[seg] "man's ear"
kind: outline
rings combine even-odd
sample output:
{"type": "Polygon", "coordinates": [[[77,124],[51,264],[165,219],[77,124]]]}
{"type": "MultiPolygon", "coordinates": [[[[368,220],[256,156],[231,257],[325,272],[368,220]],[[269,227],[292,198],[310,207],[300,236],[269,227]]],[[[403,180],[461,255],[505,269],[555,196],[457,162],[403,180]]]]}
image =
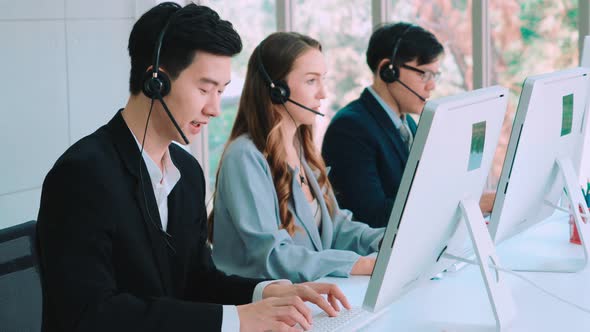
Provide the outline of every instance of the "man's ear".
{"type": "Polygon", "coordinates": [[[390,59],[388,58],[383,58],[379,63],[377,67],[377,70],[375,74],[379,74],[379,73],[383,68],[384,66],[388,66],[390,63],[390,59]]]}

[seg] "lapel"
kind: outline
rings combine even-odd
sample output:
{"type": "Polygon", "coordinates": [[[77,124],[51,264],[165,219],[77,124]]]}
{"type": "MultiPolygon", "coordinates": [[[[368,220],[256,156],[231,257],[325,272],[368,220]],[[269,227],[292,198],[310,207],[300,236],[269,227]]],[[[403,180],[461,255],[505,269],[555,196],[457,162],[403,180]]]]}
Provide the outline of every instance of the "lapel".
{"type": "Polygon", "coordinates": [[[123,119],[120,110],[107,125],[107,128],[113,137],[113,142],[118,152],[121,159],[129,172],[136,180],[136,185],[134,189],[134,197],[143,217],[144,225],[148,235],[148,239],[151,243],[152,253],[159,271],[163,289],[166,294],[171,294],[171,281],[170,266],[168,248],[164,238],[165,234],[161,230],[161,221],[148,171],[139,150],[135,140],[123,119]],[[141,178],[138,167],[142,167],[141,174],[141,178]],[[142,187],[140,178],[144,179],[142,187]]]}
{"type": "Polygon", "coordinates": [[[409,152],[400,135],[398,130],[394,125],[386,110],[382,108],[378,101],[374,97],[368,89],[365,89],[362,93],[360,99],[366,109],[372,116],[392,143],[394,149],[405,163],[407,160],[409,152]]]}
{"type": "MultiPolygon", "coordinates": [[[[321,241],[324,249],[329,249],[332,247],[333,233],[333,222],[330,215],[325,201],[323,195],[323,191],[320,187],[317,179],[319,176],[319,172],[313,172],[304,159],[302,163],[306,173],[310,187],[319,204],[322,215],[322,221],[321,226],[322,230],[321,237],[321,241]]],[[[326,172],[329,173],[330,167],[326,167],[326,172]]]]}
{"type": "MultiPolygon", "coordinates": [[[[183,216],[188,215],[182,212],[188,212],[184,201],[181,200],[181,198],[191,197],[178,192],[183,189],[179,182],[172,190],[168,196],[168,217],[167,232],[175,238],[179,236],[179,231],[181,237],[184,223],[183,216]]],[[[175,162],[175,166],[180,170],[180,169],[175,162]]]]}
{"type": "MultiPolygon", "coordinates": [[[[310,206],[300,186],[297,182],[298,176],[294,174],[299,170],[292,170],[292,199],[289,205],[289,209],[294,216],[304,228],[312,242],[316,251],[321,251],[323,249],[317,225],[315,224],[315,220],[312,214],[310,206]]],[[[305,163],[303,159],[301,163],[305,163]]]]}

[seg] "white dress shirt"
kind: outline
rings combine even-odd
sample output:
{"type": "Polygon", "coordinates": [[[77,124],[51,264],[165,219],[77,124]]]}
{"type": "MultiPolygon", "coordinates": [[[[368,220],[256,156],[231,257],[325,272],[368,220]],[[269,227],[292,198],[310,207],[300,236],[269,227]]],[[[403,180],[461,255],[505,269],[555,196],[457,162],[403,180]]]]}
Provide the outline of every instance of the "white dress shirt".
{"type": "MultiPolygon", "coordinates": [[[[144,149],[142,152],[140,143],[132,132],[131,132],[142,154],[143,159],[146,165],[152,185],[157,204],[161,222],[162,229],[166,232],[168,221],[168,196],[181,177],[180,173],[172,161],[169,154],[169,150],[167,149],[162,160],[163,169],[161,170],[144,149]]],[[[236,305],[223,305],[221,332],[231,332],[240,330],[240,321],[236,305]]],[[[252,298],[252,302],[256,302],[262,299],[263,291],[267,285],[278,282],[291,284],[290,280],[271,280],[257,284],[254,290],[252,298]]]]}

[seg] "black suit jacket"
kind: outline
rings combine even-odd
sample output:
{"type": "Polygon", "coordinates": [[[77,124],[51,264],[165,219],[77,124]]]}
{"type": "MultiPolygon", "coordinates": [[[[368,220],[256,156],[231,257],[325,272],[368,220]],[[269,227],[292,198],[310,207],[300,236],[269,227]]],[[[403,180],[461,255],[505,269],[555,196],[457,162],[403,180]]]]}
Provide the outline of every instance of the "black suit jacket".
{"type": "Polygon", "coordinates": [[[170,194],[168,201],[169,219],[168,228],[170,247],[165,240],[166,235],[160,230],[160,219],[148,173],[135,140],[119,112],[109,123],[70,147],[58,160],[44,181],[38,220],[38,235],[44,296],[43,311],[43,331],[211,331],[220,330],[222,318],[222,304],[242,304],[251,302],[254,287],[260,280],[225,275],[214,267],[206,240],[205,184],[202,171],[197,161],[177,145],[171,143],[169,150],[172,160],[181,173],[181,178],[170,194]],[[140,164],[142,168],[143,188],[140,184],[140,164]]]}
{"type": "MultiPolygon", "coordinates": [[[[325,135],[322,148],[322,153],[327,165],[331,167],[329,178],[333,186],[340,207],[351,210],[357,220],[364,222],[374,227],[382,227],[386,226],[409,154],[408,150],[386,110],[382,108],[371,92],[365,89],[359,99],[352,102],[339,111],[332,120],[325,135]]],[[[408,116],[408,124],[412,133],[416,132],[417,126],[413,119],[408,116]]]]}

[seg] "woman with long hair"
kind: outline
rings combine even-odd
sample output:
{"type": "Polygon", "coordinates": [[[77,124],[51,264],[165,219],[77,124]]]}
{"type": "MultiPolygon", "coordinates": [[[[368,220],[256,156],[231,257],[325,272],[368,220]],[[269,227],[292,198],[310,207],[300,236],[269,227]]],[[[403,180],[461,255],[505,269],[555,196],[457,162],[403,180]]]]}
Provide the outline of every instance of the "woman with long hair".
{"type": "Polygon", "coordinates": [[[213,244],[213,258],[218,268],[228,273],[252,277],[283,278],[298,282],[312,280],[327,276],[370,275],[376,260],[373,256],[365,257],[376,251],[385,229],[373,229],[363,223],[353,221],[349,211],[339,209],[327,176],[326,166],[313,142],[313,124],[325,92],[323,83],[326,67],[320,43],[309,37],[296,33],[277,32],[270,35],[255,49],[249,60],[246,78],[236,118],[218,170],[213,212],[209,219],[210,240],[213,244]]]}

